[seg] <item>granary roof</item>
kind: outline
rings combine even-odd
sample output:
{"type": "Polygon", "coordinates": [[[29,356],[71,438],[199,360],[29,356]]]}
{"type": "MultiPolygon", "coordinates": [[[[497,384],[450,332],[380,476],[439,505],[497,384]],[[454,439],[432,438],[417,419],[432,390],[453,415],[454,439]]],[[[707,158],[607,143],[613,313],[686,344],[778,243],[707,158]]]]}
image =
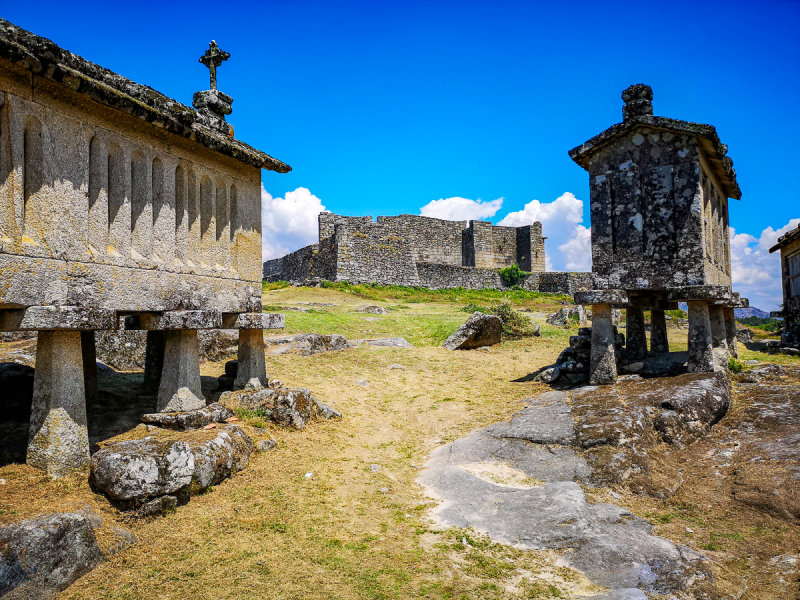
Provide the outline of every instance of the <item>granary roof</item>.
{"type": "Polygon", "coordinates": [[[737,182],[732,160],[727,155],[727,146],[721,142],[714,126],[652,115],[652,91],[650,87],[642,84],[635,84],[624,91],[622,96],[626,104],[623,110],[623,122],[614,125],[580,145],[569,151],[570,157],[579,165],[586,168],[589,160],[596,152],[616,139],[638,128],[643,126],[695,136],[699,139],[715,173],[721,182],[728,197],[736,199],[741,199],[741,191],[737,182]]]}
{"type": "Polygon", "coordinates": [[[769,252],[772,253],[780,249],[784,246],[793,241],[800,239],[800,224],[798,227],[794,229],[789,231],[778,238],[777,243],[769,249],[769,252]]]}
{"type": "Polygon", "coordinates": [[[36,75],[65,86],[99,103],[141,119],[170,132],[195,141],[214,151],[253,166],[283,173],[290,171],[290,166],[204,123],[204,116],[197,111],[170,98],[147,86],[139,84],[57,46],[50,40],[36,35],[0,18],[0,57],[26,69],[36,75]]]}

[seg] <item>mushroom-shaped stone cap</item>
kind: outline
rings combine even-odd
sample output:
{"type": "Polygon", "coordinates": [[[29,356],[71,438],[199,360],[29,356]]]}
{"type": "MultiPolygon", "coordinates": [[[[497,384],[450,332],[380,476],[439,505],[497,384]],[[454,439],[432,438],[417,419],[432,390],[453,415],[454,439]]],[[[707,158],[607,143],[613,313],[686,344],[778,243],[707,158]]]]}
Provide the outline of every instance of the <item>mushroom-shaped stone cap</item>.
{"type": "Polygon", "coordinates": [[[634,84],[625,89],[622,93],[622,98],[625,103],[623,110],[623,120],[635,119],[638,116],[653,115],[652,102],[653,94],[650,86],[643,84],[634,84]]]}

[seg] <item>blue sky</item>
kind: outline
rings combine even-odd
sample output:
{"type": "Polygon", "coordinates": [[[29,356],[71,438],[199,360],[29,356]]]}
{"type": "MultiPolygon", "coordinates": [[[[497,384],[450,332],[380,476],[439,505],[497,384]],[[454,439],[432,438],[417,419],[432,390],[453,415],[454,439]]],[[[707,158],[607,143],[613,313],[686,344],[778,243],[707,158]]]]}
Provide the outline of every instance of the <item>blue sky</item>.
{"type": "Polygon", "coordinates": [[[263,172],[266,253],[277,253],[313,241],[315,213],[321,207],[344,215],[418,213],[427,205],[426,213],[459,218],[474,216],[508,222],[533,216],[544,220],[552,268],[579,267],[588,236],[588,175],[568,158],[567,151],[621,119],[621,89],[641,81],[653,86],[655,114],[714,124],[733,158],[743,193],[742,202],[731,201],[730,222],[736,233],[734,265],[738,288],[758,293],[753,303],[769,309],[778,304],[776,261],[763,248],[800,213],[795,146],[800,138],[800,3],[796,1],[631,3],[599,2],[379,2],[153,3],[2,2],[1,16],[93,61],[190,105],[192,92],[208,87],[208,72],[196,60],[213,37],[233,57],[219,69],[219,88],[234,97],[233,123],[237,137],[293,165],[289,175],[263,172]],[[431,201],[464,198],[474,204],[454,200],[430,206],[431,201]]]}

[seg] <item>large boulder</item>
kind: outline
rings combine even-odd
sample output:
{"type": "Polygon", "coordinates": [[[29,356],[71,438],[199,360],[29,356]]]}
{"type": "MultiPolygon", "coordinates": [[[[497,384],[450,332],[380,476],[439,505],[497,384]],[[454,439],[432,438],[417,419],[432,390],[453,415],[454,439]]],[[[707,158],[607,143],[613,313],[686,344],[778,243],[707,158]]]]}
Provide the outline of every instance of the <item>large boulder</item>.
{"type": "Polygon", "coordinates": [[[126,502],[137,501],[153,497],[176,494],[191,484],[195,468],[195,460],[189,444],[184,441],[164,440],[151,436],[141,439],[115,442],[97,452],[90,458],[90,478],[92,485],[113,500],[126,502]]]}
{"type": "Polygon", "coordinates": [[[103,560],[92,526],[85,516],[75,513],[44,515],[0,528],[0,597],[17,588],[14,596],[22,598],[48,598],[57,590],[63,590],[84,574],[95,568],[103,560]]]}
{"type": "Polygon", "coordinates": [[[190,495],[199,493],[211,486],[217,484],[245,467],[253,450],[252,440],[238,425],[228,424],[215,430],[185,434],[187,439],[179,440],[149,436],[143,439],[114,442],[94,455],[90,461],[91,483],[122,508],[145,508],[156,499],[158,507],[165,504],[164,498],[175,498],[171,505],[178,501],[187,501],[190,495]]]}
{"type": "Polygon", "coordinates": [[[502,322],[499,317],[475,311],[467,321],[441,345],[448,350],[468,349],[489,346],[500,343],[502,334],[502,322]]]}

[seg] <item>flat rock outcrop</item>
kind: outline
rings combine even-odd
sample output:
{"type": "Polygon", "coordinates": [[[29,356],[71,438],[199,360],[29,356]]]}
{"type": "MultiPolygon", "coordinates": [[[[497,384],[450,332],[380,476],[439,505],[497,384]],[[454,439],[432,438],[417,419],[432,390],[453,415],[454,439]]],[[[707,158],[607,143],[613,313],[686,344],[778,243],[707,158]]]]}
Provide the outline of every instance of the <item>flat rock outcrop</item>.
{"type": "Polygon", "coordinates": [[[221,395],[219,401],[222,406],[231,410],[243,409],[254,411],[280,425],[297,429],[304,429],[310,420],[315,416],[327,419],[332,418],[341,418],[341,413],[314,398],[310,390],[303,388],[271,387],[256,391],[245,390],[232,392],[226,392],[221,395]]]}
{"type": "Polygon", "coordinates": [[[168,429],[188,431],[201,428],[213,422],[221,423],[234,416],[233,411],[220,405],[219,403],[213,403],[209,405],[195,410],[184,412],[166,412],[145,414],[140,417],[142,423],[155,425],[168,429]]]}
{"type": "Polygon", "coordinates": [[[234,474],[245,467],[253,450],[253,442],[238,425],[226,424],[215,430],[186,434],[186,439],[177,439],[175,433],[164,436],[149,436],[141,439],[112,442],[92,456],[90,463],[90,480],[94,488],[102,492],[121,508],[126,509],[140,508],[157,499],[159,504],[174,504],[186,502],[191,494],[198,493],[234,474]]]}
{"type": "Polygon", "coordinates": [[[28,598],[43,598],[56,597],[58,591],[63,590],[85,573],[95,568],[103,559],[91,524],[85,516],[77,513],[58,513],[44,515],[0,528],[0,596],[13,592],[7,597],[28,598]]]}
{"type": "Polygon", "coordinates": [[[303,355],[310,355],[322,352],[343,350],[350,347],[345,337],[337,334],[327,335],[321,334],[310,333],[288,336],[272,336],[264,338],[268,354],[277,355],[293,352],[303,355]]]}
{"type": "Polygon", "coordinates": [[[500,343],[503,329],[502,320],[494,315],[490,315],[476,311],[471,315],[467,321],[441,345],[448,350],[464,350],[494,345],[500,343]]]}
{"type": "Polygon", "coordinates": [[[442,502],[432,513],[441,525],[473,528],[497,541],[537,549],[569,550],[562,556],[569,565],[584,572],[593,582],[612,588],[606,598],[644,598],[646,594],[692,593],[696,586],[704,589],[714,583],[709,561],[694,550],[652,535],[652,526],[626,510],[610,504],[590,503],[580,485],[602,486],[621,481],[648,480],[647,448],[663,442],[679,447],[693,442],[726,413],[729,399],[727,378],[721,373],[646,380],[633,376],[613,386],[585,387],[570,392],[554,391],[539,395],[509,421],[491,425],[435,450],[418,479],[429,495],[442,502]]]}

